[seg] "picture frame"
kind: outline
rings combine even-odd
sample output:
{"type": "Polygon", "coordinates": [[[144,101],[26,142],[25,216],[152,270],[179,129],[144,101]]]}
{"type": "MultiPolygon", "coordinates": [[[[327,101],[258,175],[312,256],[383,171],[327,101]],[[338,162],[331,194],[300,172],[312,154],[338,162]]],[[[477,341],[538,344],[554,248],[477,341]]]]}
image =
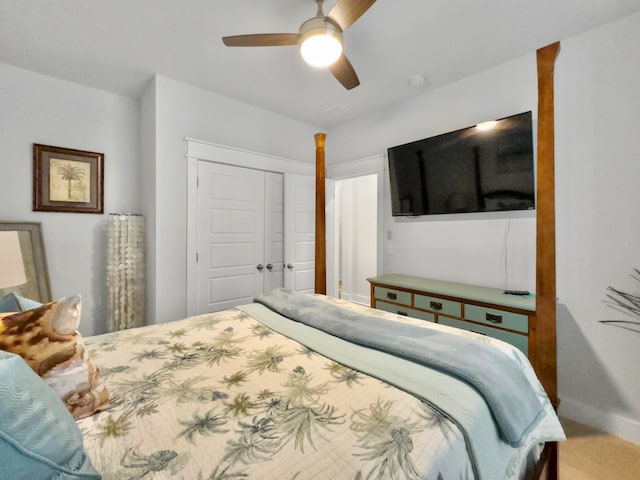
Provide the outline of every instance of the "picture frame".
{"type": "Polygon", "coordinates": [[[38,144],[33,144],[33,211],[40,211],[101,214],[105,211],[103,205],[104,171],[104,154],[67,148],[38,144]]]}
{"type": "Polygon", "coordinates": [[[37,222],[0,222],[0,231],[17,231],[23,259],[27,283],[19,286],[2,289],[0,289],[0,298],[7,294],[12,292],[23,297],[43,303],[51,302],[52,298],[45,250],[42,233],[41,223],[37,222]]]}

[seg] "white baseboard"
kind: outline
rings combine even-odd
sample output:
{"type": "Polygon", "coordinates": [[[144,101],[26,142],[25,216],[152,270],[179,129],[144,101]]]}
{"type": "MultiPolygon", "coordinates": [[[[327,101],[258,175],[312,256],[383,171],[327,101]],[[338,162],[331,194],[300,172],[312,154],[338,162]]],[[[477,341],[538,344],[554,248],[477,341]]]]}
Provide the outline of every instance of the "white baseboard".
{"type": "Polygon", "coordinates": [[[343,292],[340,297],[345,300],[366,305],[366,306],[370,306],[370,297],[365,295],[356,294],[352,294],[343,292]]]}
{"type": "Polygon", "coordinates": [[[633,419],[628,418],[598,409],[567,398],[561,397],[559,412],[560,416],[597,429],[611,434],[615,436],[633,443],[640,445],[640,422],[633,419]]]}

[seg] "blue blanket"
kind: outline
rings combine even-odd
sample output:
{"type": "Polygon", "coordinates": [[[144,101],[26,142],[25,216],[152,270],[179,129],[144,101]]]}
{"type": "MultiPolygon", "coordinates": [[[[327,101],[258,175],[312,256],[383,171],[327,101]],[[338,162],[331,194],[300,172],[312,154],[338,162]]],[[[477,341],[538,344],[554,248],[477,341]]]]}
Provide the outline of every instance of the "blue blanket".
{"type": "Polygon", "coordinates": [[[371,348],[433,368],[465,381],[478,390],[485,400],[493,416],[501,436],[506,443],[514,447],[521,446],[526,436],[544,414],[544,410],[533,389],[521,370],[502,352],[475,340],[434,329],[388,320],[342,309],[307,295],[296,294],[283,289],[277,289],[255,298],[255,301],[288,318],[357,344],[371,348]]]}

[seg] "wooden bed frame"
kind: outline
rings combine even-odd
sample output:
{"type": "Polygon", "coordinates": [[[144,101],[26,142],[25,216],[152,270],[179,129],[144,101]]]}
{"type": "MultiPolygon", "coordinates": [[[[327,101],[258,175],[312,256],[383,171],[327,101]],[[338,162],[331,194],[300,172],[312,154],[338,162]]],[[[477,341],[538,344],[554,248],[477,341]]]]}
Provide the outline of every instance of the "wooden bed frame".
{"type": "MultiPolygon", "coordinates": [[[[536,311],[537,325],[533,337],[535,352],[532,364],[554,407],[558,408],[557,380],[556,295],[555,212],[554,135],[554,66],[561,44],[557,42],[537,50],[538,103],[537,183],[536,240],[536,311]]],[[[547,480],[555,480],[559,479],[558,446],[557,441],[546,444],[540,463],[539,479],[545,472],[547,480]]]]}
{"type": "MultiPolygon", "coordinates": [[[[554,167],[554,65],[560,46],[559,41],[537,50],[538,105],[536,244],[536,324],[532,329],[529,341],[534,345],[530,347],[532,364],[554,407],[558,407],[557,386],[556,333],[556,270],[555,247],[555,190],[554,167]]],[[[315,288],[316,293],[326,294],[326,240],[325,209],[325,133],[316,133],[315,137],[316,153],[315,288]]],[[[548,442],[531,477],[558,480],[558,442],[548,442]]]]}

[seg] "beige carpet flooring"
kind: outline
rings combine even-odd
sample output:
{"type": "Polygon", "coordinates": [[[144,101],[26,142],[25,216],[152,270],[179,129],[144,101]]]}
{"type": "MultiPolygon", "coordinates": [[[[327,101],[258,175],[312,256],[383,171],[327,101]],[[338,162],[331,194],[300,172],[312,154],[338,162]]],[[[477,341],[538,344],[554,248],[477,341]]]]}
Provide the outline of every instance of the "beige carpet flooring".
{"type": "Polygon", "coordinates": [[[559,474],[560,480],[640,480],[640,446],[566,419],[561,419],[568,441],[560,443],[559,455],[560,463],[560,469],[559,474]]]}

